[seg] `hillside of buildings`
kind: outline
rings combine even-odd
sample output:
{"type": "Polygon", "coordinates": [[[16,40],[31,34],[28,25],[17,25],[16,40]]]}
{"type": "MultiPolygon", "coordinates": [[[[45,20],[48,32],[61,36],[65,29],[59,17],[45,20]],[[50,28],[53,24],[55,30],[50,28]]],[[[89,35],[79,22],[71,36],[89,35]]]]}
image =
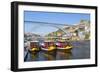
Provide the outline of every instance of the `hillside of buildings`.
{"type": "Polygon", "coordinates": [[[68,26],[66,27],[65,25],[65,28],[59,29],[56,31],[50,33],[45,36],[46,37],[50,37],[45,40],[49,40],[58,40],[56,39],[60,40],[64,40],[62,39],[67,40],[89,40],[90,38],[90,21],[85,20],[81,20],[79,23],[72,26],[68,26]],[[55,37],[55,38],[54,39],[54,37],[55,37]],[[58,37],[59,37],[60,38],[58,38],[58,37]]]}
{"type": "Polygon", "coordinates": [[[81,20],[80,22],[74,25],[70,26],[67,26],[69,25],[62,27],[64,28],[60,28],[56,31],[50,32],[50,33],[45,35],[44,37],[38,34],[32,33],[33,32],[28,33],[24,33],[24,40],[27,41],[36,41],[41,39],[44,40],[56,41],[67,40],[72,40],[70,41],[75,40],[73,41],[80,40],[89,40],[90,38],[90,21],[86,20],[81,20]]]}

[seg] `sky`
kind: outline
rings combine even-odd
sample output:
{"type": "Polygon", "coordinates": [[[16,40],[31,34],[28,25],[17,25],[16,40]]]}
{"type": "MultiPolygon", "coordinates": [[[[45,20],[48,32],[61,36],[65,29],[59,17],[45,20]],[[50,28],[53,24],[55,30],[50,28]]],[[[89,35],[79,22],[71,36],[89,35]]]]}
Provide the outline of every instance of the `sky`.
{"type": "Polygon", "coordinates": [[[29,11],[24,11],[24,19],[25,25],[24,23],[25,31],[26,32],[32,32],[40,35],[44,35],[43,36],[51,32],[58,30],[58,28],[54,26],[59,26],[60,23],[60,27],[64,25],[72,25],[76,24],[80,22],[80,20],[90,20],[90,14],[76,13],[68,13],[54,12],[43,12],[29,11]],[[55,24],[45,24],[41,23],[43,24],[39,23],[35,23],[37,22],[43,22],[52,23],[57,23],[55,24]],[[31,22],[26,22],[28,21],[33,21],[31,22]],[[34,22],[35,20],[36,22],[34,22]]]}

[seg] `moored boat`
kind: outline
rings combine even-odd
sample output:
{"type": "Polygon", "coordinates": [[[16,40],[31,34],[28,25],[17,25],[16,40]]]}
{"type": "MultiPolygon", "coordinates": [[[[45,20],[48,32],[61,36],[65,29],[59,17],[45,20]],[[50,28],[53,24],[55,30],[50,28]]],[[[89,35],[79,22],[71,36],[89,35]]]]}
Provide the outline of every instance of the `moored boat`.
{"type": "Polygon", "coordinates": [[[34,53],[38,52],[40,50],[39,43],[38,41],[31,41],[30,43],[30,47],[29,52],[34,53]]]}
{"type": "Polygon", "coordinates": [[[56,48],[56,46],[54,42],[51,42],[47,41],[42,43],[41,44],[41,50],[42,50],[49,53],[52,52],[50,53],[55,52],[56,48]]]}
{"type": "Polygon", "coordinates": [[[56,43],[57,49],[58,50],[66,52],[70,52],[73,47],[71,44],[72,43],[66,42],[58,42],[56,43]]]}

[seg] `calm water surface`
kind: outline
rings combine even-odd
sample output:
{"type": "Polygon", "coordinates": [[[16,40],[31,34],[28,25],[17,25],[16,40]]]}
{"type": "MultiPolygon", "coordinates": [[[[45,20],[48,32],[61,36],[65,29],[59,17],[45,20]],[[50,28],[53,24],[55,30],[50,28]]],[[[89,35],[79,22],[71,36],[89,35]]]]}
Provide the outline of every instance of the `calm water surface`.
{"type": "Polygon", "coordinates": [[[41,51],[37,53],[33,54],[32,54],[28,52],[27,55],[24,60],[26,61],[24,62],[35,61],[42,61],[55,60],[63,60],[76,59],[86,59],[90,58],[90,41],[75,41],[77,42],[72,42],[73,48],[74,49],[70,50],[72,51],[67,53],[63,51],[56,51],[51,54],[52,53],[49,53],[41,51]]]}

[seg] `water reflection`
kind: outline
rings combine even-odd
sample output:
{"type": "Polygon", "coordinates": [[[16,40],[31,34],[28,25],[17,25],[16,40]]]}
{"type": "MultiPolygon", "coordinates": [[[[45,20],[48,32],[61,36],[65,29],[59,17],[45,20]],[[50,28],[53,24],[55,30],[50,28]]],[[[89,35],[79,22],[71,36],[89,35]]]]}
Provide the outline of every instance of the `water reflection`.
{"type": "Polygon", "coordinates": [[[52,51],[54,52],[44,52],[44,54],[43,55],[46,60],[56,60],[56,51],[52,51]]]}
{"type": "Polygon", "coordinates": [[[41,50],[37,52],[29,52],[29,50],[25,58],[24,59],[25,62],[36,61],[46,61],[57,60],[61,60],[76,59],[89,59],[90,57],[90,41],[86,41],[84,42],[72,42],[72,44],[74,47],[70,50],[61,50],[59,49],[51,51],[45,51],[41,50]]]}
{"type": "Polygon", "coordinates": [[[33,53],[29,52],[28,53],[26,60],[27,61],[38,61],[39,54],[36,52],[33,53]]]}
{"type": "Polygon", "coordinates": [[[46,61],[57,60],[61,60],[70,59],[72,53],[70,52],[68,52],[56,50],[57,51],[53,51],[47,52],[43,51],[32,53],[28,52],[28,55],[26,60],[24,61],[46,61]]]}
{"type": "Polygon", "coordinates": [[[57,51],[57,55],[56,58],[57,60],[61,60],[70,59],[72,54],[71,50],[70,52],[61,51],[57,51]]]}

